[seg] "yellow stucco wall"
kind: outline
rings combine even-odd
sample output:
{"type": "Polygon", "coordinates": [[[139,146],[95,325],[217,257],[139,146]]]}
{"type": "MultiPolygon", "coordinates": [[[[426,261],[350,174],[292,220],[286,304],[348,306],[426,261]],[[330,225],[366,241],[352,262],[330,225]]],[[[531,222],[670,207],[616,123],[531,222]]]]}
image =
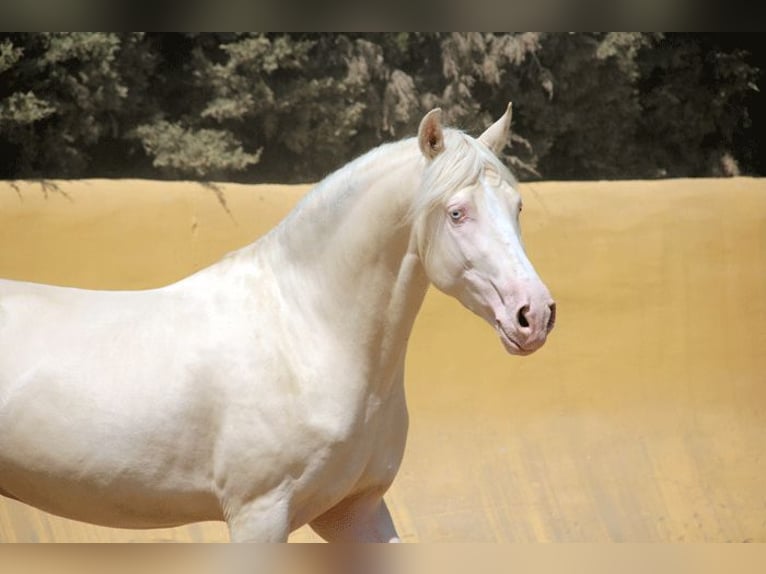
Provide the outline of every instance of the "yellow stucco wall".
{"type": "MultiPolygon", "coordinates": [[[[758,178],[643,182],[536,183],[521,186],[525,206],[522,223],[528,254],[558,301],[558,322],[545,348],[524,359],[507,356],[492,330],[454,301],[431,290],[415,326],[407,366],[411,427],[405,462],[387,498],[404,541],[766,541],[766,199],[766,182],[758,178]]],[[[220,185],[216,190],[192,183],[92,180],[0,183],[0,277],[97,288],[140,288],[166,284],[217,260],[223,253],[252,241],[282,218],[308,187],[220,185]]],[[[0,541],[63,540],[225,540],[225,528],[213,523],[168,530],[140,532],[107,529],[59,519],[5,499],[0,500],[0,541]]],[[[309,541],[313,535],[302,529],[292,539],[309,541]]]]}

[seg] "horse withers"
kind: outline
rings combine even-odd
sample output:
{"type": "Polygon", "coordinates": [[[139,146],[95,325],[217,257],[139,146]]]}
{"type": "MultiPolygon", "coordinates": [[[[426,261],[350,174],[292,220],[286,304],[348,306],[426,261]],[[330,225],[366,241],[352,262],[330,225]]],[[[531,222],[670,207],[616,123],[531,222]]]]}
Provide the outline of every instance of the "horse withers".
{"type": "Polygon", "coordinates": [[[285,541],[292,530],[308,523],[327,541],[398,541],[398,536],[382,497],[397,473],[404,451],[408,421],[403,382],[406,342],[430,282],[487,321],[510,354],[526,355],[540,348],[553,326],[556,306],[524,252],[518,223],[521,201],[514,178],[496,156],[508,140],[511,106],[479,139],[442,126],[440,110],[430,111],[421,122],[417,137],[383,145],[356,159],[318,184],[277,227],[254,243],[173,284],[144,291],[98,291],[0,280],[0,493],[64,517],[115,527],[154,528],[207,520],[226,520],[233,541],[285,541]]]}

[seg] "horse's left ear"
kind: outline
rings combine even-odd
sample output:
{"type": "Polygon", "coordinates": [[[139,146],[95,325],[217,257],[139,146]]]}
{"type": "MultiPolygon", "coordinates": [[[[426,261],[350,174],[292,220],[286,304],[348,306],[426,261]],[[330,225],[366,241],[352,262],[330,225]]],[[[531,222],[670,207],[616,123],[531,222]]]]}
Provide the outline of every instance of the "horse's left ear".
{"type": "Polygon", "coordinates": [[[429,159],[433,159],[444,150],[444,139],[441,118],[441,108],[435,108],[426,114],[421,121],[418,132],[418,143],[423,154],[429,159]]]}
{"type": "Polygon", "coordinates": [[[508,142],[512,115],[512,104],[510,101],[506,110],[503,116],[488,128],[478,139],[482,143],[491,149],[496,155],[500,154],[508,142]]]}

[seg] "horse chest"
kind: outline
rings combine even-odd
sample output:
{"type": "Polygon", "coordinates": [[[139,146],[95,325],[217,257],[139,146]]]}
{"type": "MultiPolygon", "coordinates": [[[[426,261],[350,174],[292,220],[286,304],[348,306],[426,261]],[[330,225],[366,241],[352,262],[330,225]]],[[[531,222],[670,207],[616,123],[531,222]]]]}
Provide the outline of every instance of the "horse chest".
{"type": "Polygon", "coordinates": [[[304,478],[294,491],[294,523],[300,525],[313,519],[343,501],[369,491],[385,491],[393,481],[399,467],[404,450],[407,427],[407,414],[403,401],[397,395],[391,400],[372,406],[360,420],[343,434],[333,434],[325,443],[323,448],[317,450],[309,460],[304,478]]]}
{"type": "Polygon", "coordinates": [[[385,490],[393,480],[403,455],[407,428],[407,416],[402,385],[394,385],[394,391],[383,400],[370,393],[355,396],[350,379],[342,381],[328,379],[323,389],[296,391],[297,383],[284,384],[281,393],[272,393],[273,401],[245,408],[230,420],[241,420],[243,427],[227,427],[235,432],[221,442],[238,447],[227,455],[227,462],[222,469],[225,475],[227,497],[249,499],[278,488],[284,488],[289,499],[293,523],[299,525],[309,521],[346,499],[366,490],[385,490]]]}

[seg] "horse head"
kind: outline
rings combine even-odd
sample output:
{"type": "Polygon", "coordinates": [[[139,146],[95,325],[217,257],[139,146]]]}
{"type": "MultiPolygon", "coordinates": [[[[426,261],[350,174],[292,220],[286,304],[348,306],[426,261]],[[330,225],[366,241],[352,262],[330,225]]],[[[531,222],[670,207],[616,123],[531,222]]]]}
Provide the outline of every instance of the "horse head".
{"type": "Polygon", "coordinates": [[[497,156],[507,143],[511,119],[510,103],[505,114],[477,139],[458,131],[443,129],[440,109],[431,110],[421,121],[418,134],[418,143],[426,162],[419,195],[415,202],[416,218],[415,230],[418,253],[430,281],[441,291],[458,299],[462,304],[494,327],[508,353],[526,356],[543,346],[555,323],[555,302],[526,255],[521,236],[519,220],[522,202],[514,177],[497,156]]]}

